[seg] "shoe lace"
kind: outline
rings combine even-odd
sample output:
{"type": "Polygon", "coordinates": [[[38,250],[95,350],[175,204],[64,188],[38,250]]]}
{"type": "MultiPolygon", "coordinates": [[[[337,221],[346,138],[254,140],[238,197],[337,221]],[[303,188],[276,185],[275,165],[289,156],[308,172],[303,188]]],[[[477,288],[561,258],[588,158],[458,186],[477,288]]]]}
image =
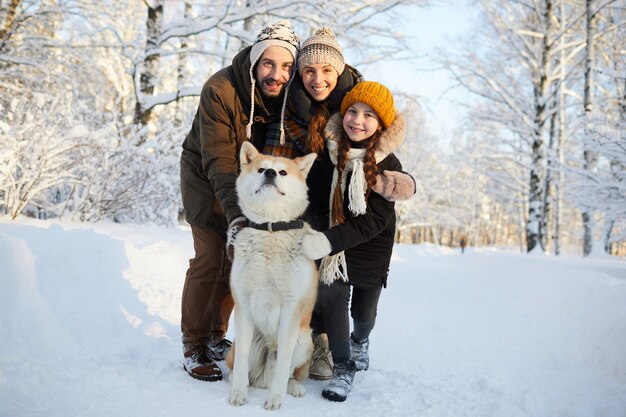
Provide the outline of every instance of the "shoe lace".
{"type": "Polygon", "coordinates": [[[218,352],[222,352],[231,348],[232,344],[232,342],[227,339],[224,338],[219,342],[211,346],[211,350],[218,352]]]}
{"type": "Polygon", "coordinates": [[[225,349],[230,349],[231,345],[232,347],[232,342],[229,340],[225,338],[221,340],[217,345],[225,349]]]}
{"type": "Polygon", "coordinates": [[[209,348],[203,343],[197,343],[192,347],[190,357],[193,360],[199,363],[204,363],[211,362],[209,348]]]}
{"type": "Polygon", "coordinates": [[[331,358],[331,354],[329,349],[321,347],[318,346],[313,353],[312,358],[314,362],[317,361],[321,360],[325,362],[330,366],[331,366],[330,360],[331,358]]]}

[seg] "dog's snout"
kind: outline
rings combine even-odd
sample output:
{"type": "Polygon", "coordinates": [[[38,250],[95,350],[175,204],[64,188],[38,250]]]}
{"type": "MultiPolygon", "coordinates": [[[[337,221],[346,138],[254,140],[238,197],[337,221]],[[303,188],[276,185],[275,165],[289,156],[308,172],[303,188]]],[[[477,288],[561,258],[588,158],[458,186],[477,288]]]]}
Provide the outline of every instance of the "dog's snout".
{"type": "Polygon", "coordinates": [[[277,176],[277,172],[273,169],[266,169],[264,172],[264,174],[267,178],[272,179],[276,177],[277,176]]]}

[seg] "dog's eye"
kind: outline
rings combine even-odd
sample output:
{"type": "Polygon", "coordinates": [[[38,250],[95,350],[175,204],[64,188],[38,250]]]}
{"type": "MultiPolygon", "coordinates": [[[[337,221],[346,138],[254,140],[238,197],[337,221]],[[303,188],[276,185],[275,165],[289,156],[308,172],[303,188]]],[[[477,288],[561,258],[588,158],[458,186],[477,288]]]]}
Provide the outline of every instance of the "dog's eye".
{"type": "Polygon", "coordinates": [[[263,173],[265,169],[263,168],[259,168],[258,171],[258,173],[263,173]]]}
{"type": "Polygon", "coordinates": [[[282,176],[286,176],[287,174],[288,173],[284,170],[280,170],[282,171],[279,171],[279,174],[282,176]]]}

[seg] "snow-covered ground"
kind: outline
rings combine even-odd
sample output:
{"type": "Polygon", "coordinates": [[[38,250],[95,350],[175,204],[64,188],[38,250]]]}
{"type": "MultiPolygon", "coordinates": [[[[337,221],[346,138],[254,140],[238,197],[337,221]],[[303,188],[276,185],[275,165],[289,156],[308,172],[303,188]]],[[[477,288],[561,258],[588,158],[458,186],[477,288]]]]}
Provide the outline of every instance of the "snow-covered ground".
{"type": "MultiPolygon", "coordinates": [[[[353,390],[345,404],[327,402],[320,394],[325,382],[306,381],[307,394],[302,400],[288,396],[282,408],[273,415],[298,416],[383,416],[622,417],[626,416],[626,261],[607,257],[589,259],[520,254],[487,248],[470,249],[465,253],[429,245],[400,245],[395,248],[388,288],[382,293],[377,324],[371,339],[371,370],[357,374],[353,390]]],[[[165,416],[245,416],[270,415],[263,408],[265,390],[252,389],[249,405],[234,408],[227,403],[228,382],[202,382],[190,379],[182,369],[179,322],[181,291],[188,260],[192,255],[191,235],[187,228],[169,229],[150,226],[107,224],[72,224],[0,218],[0,416],[82,417],[165,416]]]]}

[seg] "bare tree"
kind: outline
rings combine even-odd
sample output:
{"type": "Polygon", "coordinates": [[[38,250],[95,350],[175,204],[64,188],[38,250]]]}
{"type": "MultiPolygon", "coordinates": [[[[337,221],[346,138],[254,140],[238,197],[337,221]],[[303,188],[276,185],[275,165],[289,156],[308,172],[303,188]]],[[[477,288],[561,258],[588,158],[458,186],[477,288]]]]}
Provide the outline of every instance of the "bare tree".
{"type": "MultiPolygon", "coordinates": [[[[88,147],[88,128],[80,123],[80,119],[72,107],[75,103],[70,94],[53,96],[45,93],[33,93],[28,100],[14,100],[4,109],[5,121],[0,122],[0,143],[4,143],[0,151],[0,209],[12,218],[16,218],[43,191],[62,184],[80,181],[74,170],[77,166],[87,162],[77,157],[81,151],[88,147]],[[65,117],[58,117],[60,111],[65,117]]],[[[46,207],[36,205],[29,208],[33,215],[38,216],[40,209],[45,211],[46,207]]]]}
{"type": "MultiPolygon", "coordinates": [[[[526,197],[525,236],[527,251],[547,248],[549,234],[550,202],[555,191],[553,186],[554,174],[560,167],[558,161],[565,126],[559,114],[565,111],[564,103],[558,96],[565,92],[566,81],[574,75],[570,68],[575,68],[584,42],[578,39],[566,39],[579,25],[580,15],[575,7],[566,8],[552,0],[537,1],[505,1],[498,4],[486,1],[479,2],[487,20],[481,44],[487,47],[476,52],[463,53],[461,59],[444,59],[461,86],[478,95],[482,104],[473,108],[474,125],[484,131],[490,150],[504,150],[495,154],[509,162],[503,168],[512,174],[506,181],[513,195],[520,193],[526,197]],[[525,186],[519,179],[524,172],[527,179],[525,186]]],[[[493,176],[491,166],[485,165],[488,175],[493,176]]],[[[486,154],[485,159],[494,158],[486,154]]]]}
{"type": "MultiPolygon", "coordinates": [[[[157,71],[160,60],[159,42],[158,37],[162,34],[163,28],[164,0],[156,0],[151,3],[146,2],[147,9],[146,28],[146,43],[145,54],[143,60],[143,70],[139,78],[139,91],[138,98],[152,96],[154,92],[157,79],[157,71]]],[[[147,124],[151,117],[150,109],[144,109],[145,103],[142,99],[138,99],[136,104],[135,119],[135,123],[147,124]]]]}
{"type": "MultiPolygon", "coordinates": [[[[0,110],[1,114],[16,113],[11,109],[23,109],[59,127],[49,130],[32,120],[15,117],[0,120],[0,133],[3,146],[0,155],[0,209],[15,215],[32,207],[52,215],[61,215],[83,220],[113,219],[169,222],[179,203],[177,160],[180,142],[195,106],[190,99],[200,94],[202,84],[210,74],[227,64],[243,45],[252,43],[259,26],[282,19],[289,19],[299,33],[306,37],[311,28],[331,24],[339,35],[356,36],[374,30],[373,17],[392,13],[399,6],[427,5],[427,0],[373,0],[348,7],[339,3],[302,2],[258,0],[233,0],[170,2],[163,0],[138,2],[131,0],[106,0],[100,3],[83,0],[14,0],[0,3],[0,110]],[[28,105],[35,92],[41,92],[47,100],[72,94],[72,108],[34,109],[28,105]],[[36,176],[35,159],[19,160],[16,155],[37,155],[40,161],[77,159],[80,163],[64,165],[48,163],[39,170],[46,176],[36,176]],[[37,127],[48,134],[46,148],[37,148],[38,141],[19,140],[18,131],[36,132],[37,127]],[[84,135],[75,135],[72,126],[87,126],[84,135]]],[[[365,46],[374,41],[363,36],[358,43],[365,46]]],[[[401,49],[394,45],[381,48],[393,52],[401,49]]],[[[392,38],[399,34],[387,31],[392,38]]],[[[30,132],[32,139],[41,137],[30,132]]]]}
{"type": "MultiPolygon", "coordinates": [[[[585,20],[586,42],[584,66],[584,90],[583,107],[585,123],[584,134],[587,136],[591,135],[591,127],[593,116],[593,69],[595,58],[595,41],[594,37],[595,29],[594,25],[595,13],[593,9],[597,1],[591,0],[586,0],[585,5],[585,20]]],[[[582,214],[582,218],[584,231],[583,240],[583,254],[586,256],[591,253],[593,245],[593,214],[590,209],[584,208],[582,214]]],[[[596,171],[597,163],[597,154],[591,149],[585,147],[583,156],[584,162],[584,169],[592,174],[596,171]]]]}
{"type": "Polygon", "coordinates": [[[191,2],[185,3],[199,12],[194,18],[174,20],[167,25],[163,23],[166,3],[162,0],[145,4],[148,10],[146,24],[146,48],[134,57],[132,63],[137,82],[135,88],[137,100],[135,118],[136,123],[147,123],[151,118],[155,107],[173,102],[185,97],[200,95],[200,85],[181,86],[174,90],[163,89],[155,90],[164,83],[159,80],[159,68],[164,58],[172,58],[180,54],[194,53],[220,59],[227,63],[233,52],[229,45],[239,46],[253,43],[256,28],[251,27],[256,23],[266,23],[270,20],[288,19],[305,38],[315,27],[332,24],[337,33],[358,50],[368,50],[367,54],[362,57],[365,62],[374,61],[383,56],[387,59],[410,55],[411,46],[397,34],[372,23],[373,17],[391,13],[401,5],[417,6],[427,4],[429,0],[373,0],[348,7],[340,2],[325,2],[322,8],[317,2],[295,2],[288,0],[274,0],[242,1],[222,0],[215,1],[209,6],[202,6],[205,2],[199,2],[197,7],[191,2]],[[178,48],[186,39],[199,36],[213,39],[222,38],[221,46],[210,50],[178,48]],[[394,43],[374,42],[376,38],[386,38],[394,38],[394,43]],[[365,44],[368,48],[358,48],[365,44]]]}

